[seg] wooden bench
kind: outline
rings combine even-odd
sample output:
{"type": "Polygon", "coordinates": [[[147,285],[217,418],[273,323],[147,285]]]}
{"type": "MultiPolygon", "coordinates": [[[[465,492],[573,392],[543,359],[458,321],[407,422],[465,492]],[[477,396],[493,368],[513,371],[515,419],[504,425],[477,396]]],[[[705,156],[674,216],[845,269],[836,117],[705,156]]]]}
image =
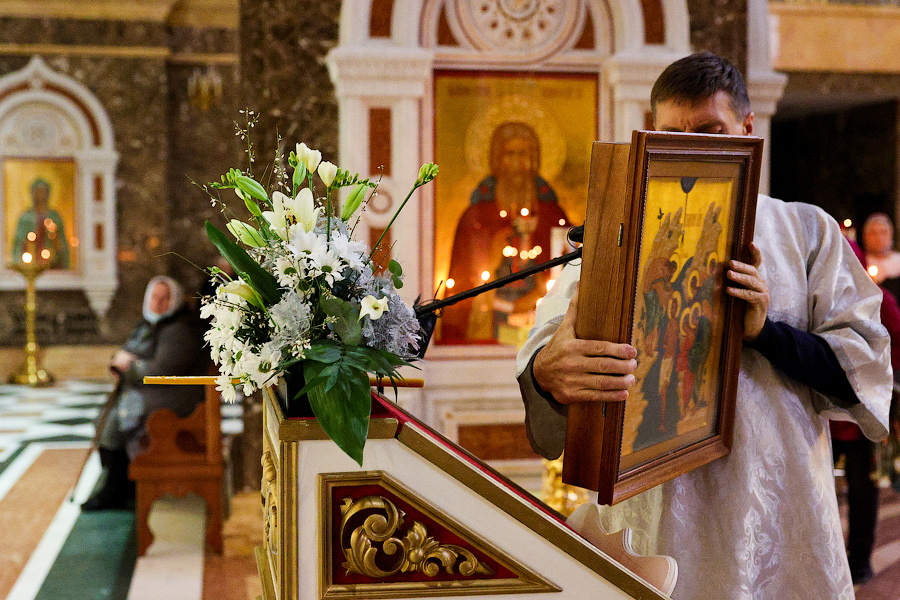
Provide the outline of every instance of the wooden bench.
{"type": "Polygon", "coordinates": [[[192,492],[203,498],[207,504],[206,544],[216,553],[222,553],[223,500],[222,495],[224,464],[221,447],[221,422],[220,397],[214,386],[206,385],[205,398],[188,417],[180,418],[170,409],[158,410],[149,416],[146,427],[149,444],[145,451],[132,460],[128,473],[136,485],[136,521],[139,555],[143,556],[154,539],[148,525],[148,516],[154,502],[168,493],[180,498],[192,492]]]}

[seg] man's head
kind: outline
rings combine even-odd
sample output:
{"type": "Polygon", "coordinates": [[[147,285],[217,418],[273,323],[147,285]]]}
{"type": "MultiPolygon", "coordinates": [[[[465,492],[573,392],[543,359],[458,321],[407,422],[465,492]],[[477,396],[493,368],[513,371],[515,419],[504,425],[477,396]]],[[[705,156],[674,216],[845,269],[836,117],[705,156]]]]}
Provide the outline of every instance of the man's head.
{"type": "Polygon", "coordinates": [[[51,188],[49,182],[41,178],[38,178],[31,184],[30,189],[34,207],[40,211],[46,210],[49,202],[51,188]]]}
{"type": "Polygon", "coordinates": [[[655,129],[662,131],[739,135],[750,135],[753,131],[753,114],[750,110],[749,98],[743,77],[738,69],[728,61],[710,52],[700,52],[681,59],[668,66],[658,78],[651,92],[651,107],[653,111],[655,129]]]}
{"type": "Polygon", "coordinates": [[[492,136],[490,148],[490,165],[492,174],[498,177],[520,176],[526,176],[530,179],[537,174],[540,163],[540,145],[537,135],[529,125],[519,122],[506,122],[497,127],[492,136]]]}
{"type": "Polygon", "coordinates": [[[888,215],[881,213],[874,213],[868,217],[864,223],[862,231],[862,236],[863,246],[866,253],[878,256],[887,254],[893,249],[894,241],[894,230],[893,225],[888,215]]]}

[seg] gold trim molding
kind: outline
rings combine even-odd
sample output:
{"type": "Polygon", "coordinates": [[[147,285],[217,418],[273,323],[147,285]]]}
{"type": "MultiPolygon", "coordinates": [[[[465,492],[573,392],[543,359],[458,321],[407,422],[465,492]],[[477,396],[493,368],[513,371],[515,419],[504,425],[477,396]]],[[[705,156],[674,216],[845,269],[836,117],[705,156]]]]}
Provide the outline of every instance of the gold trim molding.
{"type": "Polygon", "coordinates": [[[632,597],[647,600],[669,600],[666,596],[649,584],[621,566],[561,524],[554,523],[552,519],[526,504],[520,499],[499,486],[484,473],[478,471],[425,433],[415,423],[407,423],[401,430],[397,439],[412,451],[419,455],[528,528],[532,530],[595,573],[632,597]]]}
{"type": "Polygon", "coordinates": [[[58,55],[81,56],[95,56],[119,58],[142,58],[167,59],[172,53],[168,47],[140,46],[129,47],[125,46],[81,45],[47,44],[0,43],[0,54],[15,55],[58,55]]]}
{"type": "Polygon", "coordinates": [[[70,19],[129,20],[164,21],[178,0],[132,0],[125,2],[118,0],[0,0],[0,16],[70,19]]]}
{"type": "MultiPolygon", "coordinates": [[[[330,438],[316,419],[290,419],[285,417],[277,396],[281,392],[270,386],[262,389],[268,404],[272,407],[278,439],[282,442],[288,442],[318,440],[329,440],[330,438]]],[[[370,418],[367,439],[391,439],[396,436],[399,425],[397,419],[390,417],[385,418],[370,418]]]]}
{"type": "Polygon", "coordinates": [[[170,25],[177,26],[219,28],[236,30],[239,26],[239,0],[179,0],[172,9],[167,20],[170,25]]]}
{"type": "Polygon", "coordinates": [[[236,66],[239,62],[239,55],[235,53],[200,53],[178,52],[172,54],[169,58],[169,63],[180,64],[200,64],[211,65],[236,66]]]}
{"type": "Polygon", "coordinates": [[[239,0],[132,0],[128,1],[116,0],[0,0],[0,16],[9,17],[123,21],[145,21],[165,23],[175,26],[228,29],[235,30],[239,27],[239,0]]]}
{"type": "Polygon", "coordinates": [[[420,498],[411,490],[382,471],[320,474],[320,526],[322,557],[320,568],[320,597],[327,599],[373,598],[410,598],[458,595],[559,592],[559,588],[420,498]],[[334,509],[332,501],[334,487],[378,486],[397,497],[460,538],[475,551],[515,574],[515,578],[488,578],[415,582],[385,581],[361,584],[337,584],[331,579],[337,565],[333,565],[335,528],[348,545],[340,549],[348,561],[340,565],[349,572],[355,572],[376,579],[386,579],[401,573],[420,572],[434,578],[442,568],[449,574],[469,577],[494,574],[494,568],[478,559],[473,551],[454,544],[442,544],[430,535],[422,522],[414,521],[402,540],[393,536],[403,524],[404,513],[384,496],[370,495],[356,500],[345,498],[341,506],[342,519],[339,527],[331,521],[334,509]],[[380,552],[386,555],[399,554],[395,564],[387,569],[380,568],[375,561],[380,552]],[[347,536],[350,519],[364,511],[374,511],[347,536]],[[381,543],[380,548],[371,542],[381,543]]]}

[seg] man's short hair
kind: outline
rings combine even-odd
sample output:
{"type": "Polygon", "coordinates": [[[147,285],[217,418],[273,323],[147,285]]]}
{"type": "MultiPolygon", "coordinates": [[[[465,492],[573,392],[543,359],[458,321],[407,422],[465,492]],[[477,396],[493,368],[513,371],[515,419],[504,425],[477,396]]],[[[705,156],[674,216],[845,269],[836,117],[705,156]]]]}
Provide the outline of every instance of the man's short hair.
{"type": "Polygon", "coordinates": [[[676,61],[667,67],[655,82],[651,92],[651,106],[655,118],[657,105],[667,101],[684,102],[694,104],[704,101],[721,91],[728,93],[732,110],[740,121],[750,113],[750,102],[745,82],[741,73],[731,62],[708,51],[704,51],[690,55],[676,61]]]}

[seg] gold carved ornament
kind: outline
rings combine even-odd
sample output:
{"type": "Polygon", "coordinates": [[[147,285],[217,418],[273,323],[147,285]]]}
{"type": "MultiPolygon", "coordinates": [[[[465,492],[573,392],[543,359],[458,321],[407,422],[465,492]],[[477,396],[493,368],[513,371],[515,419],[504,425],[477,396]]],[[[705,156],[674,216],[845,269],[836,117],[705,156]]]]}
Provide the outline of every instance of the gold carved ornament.
{"type": "Polygon", "coordinates": [[[379,496],[367,496],[360,499],[344,498],[342,506],[341,544],[347,539],[345,533],[352,517],[363,511],[371,510],[382,511],[367,516],[362,524],[354,529],[349,537],[349,545],[342,548],[346,561],[343,565],[348,571],[375,578],[386,578],[401,573],[419,572],[431,577],[438,575],[442,566],[448,575],[454,575],[454,567],[461,576],[492,575],[494,570],[479,560],[471,551],[453,544],[443,544],[428,535],[427,528],[421,522],[415,521],[402,539],[393,536],[404,523],[404,514],[389,499],[379,496]],[[387,555],[399,554],[397,561],[390,569],[384,570],[375,563],[380,551],[387,555]]]}
{"type": "Polygon", "coordinates": [[[266,548],[273,557],[278,554],[278,540],[277,536],[278,518],[277,493],[277,470],[270,451],[264,451],[261,461],[263,470],[261,496],[264,510],[264,537],[266,548]]]}

